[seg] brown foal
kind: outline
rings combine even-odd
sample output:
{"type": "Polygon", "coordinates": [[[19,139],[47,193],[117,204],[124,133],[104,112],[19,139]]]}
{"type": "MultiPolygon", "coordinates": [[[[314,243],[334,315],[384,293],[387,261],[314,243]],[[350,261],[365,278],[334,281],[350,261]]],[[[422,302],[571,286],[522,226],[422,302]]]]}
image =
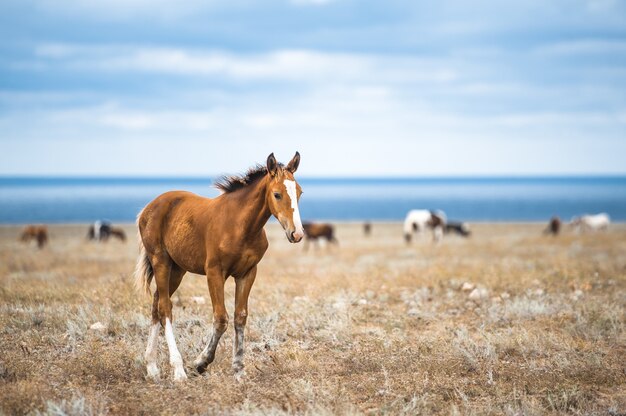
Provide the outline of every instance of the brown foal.
{"type": "Polygon", "coordinates": [[[183,380],[187,378],[172,329],[172,304],[170,297],[178,288],[186,272],[206,275],[213,311],[213,331],[211,339],[193,364],[201,374],[214,359],[218,342],[227,328],[228,318],[224,303],[224,285],[227,278],[233,275],[236,284],[234,321],[235,335],[232,367],[237,378],[243,376],[244,330],[248,314],[248,297],[256,276],[258,264],[268,247],[264,226],[272,214],[280,222],[290,242],[297,243],[303,238],[304,232],[299,213],[298,200],[302,192],[294,177],[301,157],[297,151],[292,160],[285,167],[277,162],[273,154],[269,155],[266,165],[253,167],[242,177],[224,177],[216,185],[223,193],[212,199],[181,191],[166,192],[149,203],[137,217],[141,249],[136,272],[137,283],[148,291],[152,278],[156,281],[152,310],[152,325],[145,355],[148,377],[158,378],[157,345],[160,327],[164,328],[175,380],[183,380]]]}

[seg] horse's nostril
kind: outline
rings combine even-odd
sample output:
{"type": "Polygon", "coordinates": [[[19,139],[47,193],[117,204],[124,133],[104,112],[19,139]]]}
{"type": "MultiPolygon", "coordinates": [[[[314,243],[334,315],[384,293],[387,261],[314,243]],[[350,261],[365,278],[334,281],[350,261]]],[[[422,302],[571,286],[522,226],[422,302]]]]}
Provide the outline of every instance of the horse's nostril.
{"type": "Polygon", "coordinates": [[[304,235],[302,232],[298,232],[294,231],[291,235],[292,235],[293,242],[297,242],[301,241],[304,235]]]}

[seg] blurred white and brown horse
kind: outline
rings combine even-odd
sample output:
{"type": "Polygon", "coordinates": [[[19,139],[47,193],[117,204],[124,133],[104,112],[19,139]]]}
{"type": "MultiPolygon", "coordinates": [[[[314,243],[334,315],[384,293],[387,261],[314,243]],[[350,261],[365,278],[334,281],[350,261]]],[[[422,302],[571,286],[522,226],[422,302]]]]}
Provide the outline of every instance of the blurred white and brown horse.
{"type": "Polygon", "coordinates": [[[443,236],[447,220],[446,214],[440,210],[435,211],[425,210],[412,210],[407,213],[403,227],[405,242],[410,243],[413,235],[430,228],[433,233],[433,239],[435,242],[439,242],[443,236]]]}
{"type": "Polygon", "coordinates": [[[101,242],[106,242],[112,236],[117,238],[124,243],[126,240],[126,235],[123,229],[117,227],[113,227],[109,222],[103,221],[97,221],[89,227],[87,235],[87,239],[96,241],[101,242]]]}
{"type": "Polygon", "coordinates": [[[194,363],[196,370],[201,374],[214,359],[219,340],[227,328],[229,319],[224,302],[224,286],[227,278],[232,275],[235,280],[235,296],[234,321],[235,333],[232,366],[237,378],[243,375],[244,331],[248,315],[248,297],[256,276],[258,264],[268,247],[264,226],[272,215],[280,222],[290,243],[298,243],[304,235],[297,202],[302,192],[294,177],[300,161],[298,152],[285,167],[277,162],[272,153],[267,159],[266,166],[257,165],[242,176],[224,177],[215,184],[223,193],[214,199],[202,197],[189,192],[175,191],[164,193],[148,204],[139,215],[137,220],[141,249],[136,272],[137,283],[148,291],[153,277],[157,284],[153,297],[152,324],[145,356],[148,376],[156,379],[159,375],[157,364],[157,343],[160,329],[164,327],[170,362],[174,372],[174,381],[186,379],[182,358],[175,341],[172,324],[172,303],[170,298],[179,286],[186,272],[206,275],[213,311],[213,332],[210,340],[194,363]]]}
{"type": "Polygon", "coordinates": [[[577,232],[585,231],[589,231],[606,230],[610,224],[610,218],[608,214],[604,213],[601,213],[593,215],[585,215],[578,217],[573,217],[569,225],[575,228],[577,232]]]}
{"type": "Polygon", "coordinates": [[[454,233],[463,237],[469,237],[471,234],[468,224],[464,222],[458,222],[450,221],[445,224],[445,234],[454,233]]]}

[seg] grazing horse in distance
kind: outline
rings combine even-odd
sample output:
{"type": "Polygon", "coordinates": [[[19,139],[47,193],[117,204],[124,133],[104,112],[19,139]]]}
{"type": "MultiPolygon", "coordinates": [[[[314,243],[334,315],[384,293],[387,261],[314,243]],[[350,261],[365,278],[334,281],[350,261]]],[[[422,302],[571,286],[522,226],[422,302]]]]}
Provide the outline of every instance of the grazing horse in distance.
{"type": "Polygon", "coordinates": [[[470,231],[468,226],[467,223],[461,222],[454,222],[450,221],[452,222],[447,222],[445,225],[445,234],[453,232],[459,235],[464,237],[468,237],[471,235],[471,231],[470,231]]]}
{"type": "Polygon", "coordinates": [[[113,236],[124,242],[126,241],[126,235],[122,228],[112,227],[110,223],[101,221],[97,221],[91,225],[88,231],[87,237],[89,240],[93,240],[101,242],[105,242],[108,241],[109,237],[113,236]]]}
{"type": "Polygon", "coordinates": [[[119,239],[120,241],[125,242],[126,240],[126,235],[123,229],[117,227],[113,227],[110,229],[110,233],[112,237],[113,236],[119,239]]]}
{"type": "Polygon", "coordinates": [[[439,242],[443,236],[444,231],[447,220],[446,214],[440,210],[435,211],[425,210],[410,210],[405,219],[403,228],[404,232],[404,237],[407,244],[411,242],[412,235],[420,232],[429,227],[433,233],[433,239],[435,242],[439,242]]]}
{"type": "Polygon", "coordinates": [[[21,241],[27,243],[32,240],[36,240],[38,248],[42,249],[46,245],[48,241],[48,233],[46,225],[29,225],[24,228],[20,237],[21,241]]]}
{"type": "Polygon", "coordinates": [[[212,199],[181,191],[172,191],[160,195],[143,209],[137,220],[141,249],[135,273],[137,284],[148,292],[151,280],[156,280],[152,309],[152,324],[145,356],[148,376],[157,379],[160,373],[157,366],[158,338],[160,327],[164,328],[169,354],[170,364],[174,370],[174,380],[179,381],[187,378],[173,332],[171,295],[178,289],[185,272],[206,275],[213,311],[213,332],[209,342],[194,362],[196,370],[201,374],[214,359],[217,346],[228,325],[229,318],[224,303],[224,286],[228,276],[233,276],[235,281],[234,325],[236,334],[234,342],[232,366],[237,379],[243,376],[244,330],[248,315],[248,297],[256,276],[258,264],[268,247],[264,226],[272,215],[279,221],[290,243],[297,243],[305,236],[299,213],[298,202],[302,191],[294,176],[301,159],[297,151],[286,167],[277,162],[272,152],[267,159],[266,166],[257,165],[242,176],[224,177],[215,184],[222,194],[212,199]]]}
{"type": "Polygon", "coordinates": [[[550,220],[545,230],[544,228],[543,234],[545,235],[550,234],[554,236],[558,235],[560,231],[562,223],[559,217],[557,216],[553,216],[550,220]]]}
{"type": "Polygon", "coordinates": [[[338,244],[337,240],[334,236],[334,228],[331,224],[325,223],[318,223],[304,222],[303,226],[305,233],[305,243],[304,247],[306,251],[310,241],[315,241],[319,243],[319,239],[324,238],[330,243],[338,244]]]}
{"type": "Polygon", "coordinates": [[[610,218],[608,214],[604,213],[600,213],[593,215],[585,215],[578,217],[573,217],[569,225],[576,228],[577,232],[589,230],[590,231],[607,230],[610,223],[610,218]]]}

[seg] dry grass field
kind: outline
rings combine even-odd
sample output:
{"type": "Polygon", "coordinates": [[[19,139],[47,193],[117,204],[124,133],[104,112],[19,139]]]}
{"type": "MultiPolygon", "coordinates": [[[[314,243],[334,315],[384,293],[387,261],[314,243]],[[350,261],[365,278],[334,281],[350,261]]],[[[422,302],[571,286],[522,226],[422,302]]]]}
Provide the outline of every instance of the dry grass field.
{"type": "MultiPolygon", "coordinates": [[[[190,379],[180,384],[172,382],[164,337],[160,342],[161,382],[146,381],[143,357],[149,329],[149,299],[135,292],[131,279],[137,253],[134,226],[126,226],[130,242],[86,243],[86,226],[52,226],[49,246],[43,250],[18,242],[19,227],[0,227],[0,413],[11,414],[467,414],[588,414],[617,415],[626,413],[626,225],[615,225],[606,233],[579,235],[567,232],[558,238],[541,236],[542,224],[478,224],[470,240],[451,236],[435,247],[426,235],[409,247],[403,242],[400,224],[374,224],[372,237],[364,238],[359,224],[344,224],[336,227],[340,246],[303,252],[303,245],[290,245],[277,225],[268,225],[271,246],[261,264],[251,296],[246,339],[246,378],[239,384],[231,371],[232,321],[218,348],[216,360],[202,377],[194,374],[190,366],[210,335],[212,313],[204,277],[188,274],[174,298],[174,329],[190,379]],[[104,326],[99,330],[89,329],[97,321],[104,326]]],[[[232,320],[234,282],[226,284],[229,312],[232,320]]]]}

